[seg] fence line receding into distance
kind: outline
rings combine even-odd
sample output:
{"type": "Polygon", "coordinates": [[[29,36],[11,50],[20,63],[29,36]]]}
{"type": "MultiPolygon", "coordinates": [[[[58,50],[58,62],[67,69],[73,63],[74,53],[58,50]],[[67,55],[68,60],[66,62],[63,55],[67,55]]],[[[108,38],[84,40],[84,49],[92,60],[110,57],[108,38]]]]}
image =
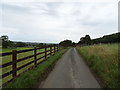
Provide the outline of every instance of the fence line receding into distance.
{"type": "Polygon", "coordinates": [[[36,48],[23,50],[16,51],[18,50],[12,50],[12,52],[2,53],[0,53],[0,57],[2,57],[2,58],[6,56],[10,56],[11,54],[11,59],[13,59],[8,62],[1,65],[0,64],[0,68],[1,70],[7,67],[11,66],[11,70],[8,70],[10,71],[3,73],[4,74],[0,75],[0,79],[3,79],[11,75],[11,79],[6,81],[6,82],[3,83],[3,85],[5,85],[13,80],[21,74],[27,70],[28,70],[41,63],[45,61],[45,59],[46,61],[48,57],[55,54],[55,51],[56,53],[59,49],[60,51],[60,49],[59,45],[52,45],[48,46],[45,46],[40,48],[36,48]],[[26,57],[20,58],[17,57],[17,55],[21,53],[29,52],[32,51],[33,53],[33,55],[30,55],[26,57]],[[26,63],[21,66],[18,65],[18,63],[27,59],[29,60],[31,58],[35,58],[31,61],[26,63]],[[20,73],[18,73],[18,71],[30,65],[32,64],[34,64],[22,72],[20,73]],[[37,56],[39,55],[44,55],[40,57],[38,58],[37,56]],[[36,51],[41,50],[39,53],[36,51]]]}

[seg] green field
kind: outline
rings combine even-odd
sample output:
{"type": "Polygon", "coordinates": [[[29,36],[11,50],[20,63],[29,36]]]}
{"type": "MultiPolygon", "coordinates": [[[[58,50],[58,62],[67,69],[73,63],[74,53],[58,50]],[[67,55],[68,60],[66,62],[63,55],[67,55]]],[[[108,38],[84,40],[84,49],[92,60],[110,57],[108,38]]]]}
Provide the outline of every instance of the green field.
{"type": "MultiPolygon", "coordinates": [[[[25,52],[17,54],[17,59],[23,58],[34,54],[34,51],[27,51],[29,52],[25,52]]],[[[11,52],[13,50],[18,50],[16,51],[28,49],[32,49],[33,48],[28,48],[24,47],[22,48],[12,48],[2,49],[3,54],[4,53],[7,52],[11,52]]],[[[12,61],[12,55],[8,55],[10,56],[3,56],[2,59],[2,64],[12,61]]],[[[17,67],[19,67],[29,62],[34,60],[34,57],[33,57],[29,59],[27,59],[25,60],[18,63],[17,62],[17,67]]],[[[4,68],[2,68],[2,74],[3,74],[10,71],[11,69],[12,71],[12,66],[8,66],[4,68]]],[[[29,65],[18,71],[17,70],[17,75],[21,73],[30,67],[34,65],[34,63],[33,63],[29,65]]],[[[12,78],[12,75],[10,75],[8,76],[4,78],[3,78],[2,82],[4,83],[12,78]]],[[[41,49],[36,51],[38,52],[37,53],[45,51],[45,49],[41,49]]],[[[45,54],[44,53],[40,55],[37,55],[37,58],[44,56],[45,54]]],[[[44,60],[44,58],[42,59],[37,61],[37,63],[43,60],[44,60]]],[[[47,48],[47,50],[50,50],[50,48],[47,48]]],[[[49,54],[48,58],[50,56],[49,54]]],[[[48,53],[50,53],[49,51],[48,53]]]]}
{"type": "Polygon", "coordinates": [[[10,52],[13,50],[23,50],[28,49],[32,49],[32,47],[18,47],[16,48],[3,48],[1,52],[0,53],[3,52],[1,53],[10,52]]]}
{"type": "Polygon", "coordinates": [[[120,45],[120,44],[104,44],[102,45],[97,45],[85,46],[77,47],[77,49],[80,54],[85,60],[86,62],[89,66],[92,71],[93,71],[94,75],[95,75],[102,86],[102,87],[107,88],[120,88],[120,83],[118,79],[118,77],[120,74],[120,73],[118,69],[119,65],[118,64],[120,56],[118,53],[119,51],[120,53],[120,48],[118,48],[120,45]]]}

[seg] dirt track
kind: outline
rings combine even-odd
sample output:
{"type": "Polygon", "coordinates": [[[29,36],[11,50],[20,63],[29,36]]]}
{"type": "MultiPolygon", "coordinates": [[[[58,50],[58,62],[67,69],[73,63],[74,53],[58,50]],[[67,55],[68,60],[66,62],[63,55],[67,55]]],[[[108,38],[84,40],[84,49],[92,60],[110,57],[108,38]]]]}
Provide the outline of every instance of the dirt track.
{"type": "Polygon", "coordinates": [[[95,78],[90,71],[88,67],[84,62],[80,56],[77,52],[75,48],[72,48],[68,50],[56,64],[53,70],[46,79],[46,80],[39,85],[39,88],[100,88],[100,86],[96,80],[95,78]]]}

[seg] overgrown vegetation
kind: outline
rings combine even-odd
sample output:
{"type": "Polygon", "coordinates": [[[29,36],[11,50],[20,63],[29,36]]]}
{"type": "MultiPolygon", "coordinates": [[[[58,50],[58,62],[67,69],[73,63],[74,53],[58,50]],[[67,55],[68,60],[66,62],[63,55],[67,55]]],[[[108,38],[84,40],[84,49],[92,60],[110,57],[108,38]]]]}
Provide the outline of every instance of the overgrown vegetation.
{"type": "Polygon", "coordinates": [[[109,35],[105,35],[102,37],[94,39],[91,39],[89,35],[84,36],[86,37],[81,37],[79,42],[77,43],[80,45],[89,45],[94,44],[105,43],[103,44],[108,43],[120,43],[120,32],[112,34],[109,35]]]}
{"type": "Polygon", "coordinates": [[[61,45],[63,47],[68,47],[77,45],[75,44],[77,43],[70,41],[72,40],[65,40],[63,41],[62,41],[58,44],[61,45]]]}
{"type": "Polygon", "coordinates": [[[29,71],[23,74],[15,80],[14,81],[10,83],[6,86],[3,88],[31,88],[38,82],[42,81],[44,77],[45,78],[48,74],[48,73],[53,67],[55,63],[67,50],[68,49],[63,49],[65,50],[62,50],[58,52],[53,56],[52,56],[47,60],[41,64],[29,71]]]}
{"type": "Polygon", "coordinates": [[[120,74],[119,67],[119,63],[120,55],[117,53],[120,52],[120,48],[117,47],[120,46],[120,44],[105,44],[103,45],[95,45],[89,46],[77,47],[77,49],[80,54],[80,56],[81,54],[91,69],[98,78],[104,88],[120,88],[120,82],[118,78],[119,78],[120,74]]]}

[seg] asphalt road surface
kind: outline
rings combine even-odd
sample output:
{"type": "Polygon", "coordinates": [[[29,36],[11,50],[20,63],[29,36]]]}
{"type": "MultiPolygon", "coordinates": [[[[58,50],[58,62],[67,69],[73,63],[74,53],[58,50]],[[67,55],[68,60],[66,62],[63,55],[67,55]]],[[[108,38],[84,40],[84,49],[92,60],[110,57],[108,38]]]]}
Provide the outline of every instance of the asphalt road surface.
{"type": "Polygon", "coordinates": [[[84,62],[80,56],[77,52],[75,48],[72,48],[68,50],[56,64],[53,70],[48,76],[45,81],[42,82],[39,86],[39,88],[100,88],[100,85],[99,84],[93,75],[90,71],[88,67],[84,62]]]}

